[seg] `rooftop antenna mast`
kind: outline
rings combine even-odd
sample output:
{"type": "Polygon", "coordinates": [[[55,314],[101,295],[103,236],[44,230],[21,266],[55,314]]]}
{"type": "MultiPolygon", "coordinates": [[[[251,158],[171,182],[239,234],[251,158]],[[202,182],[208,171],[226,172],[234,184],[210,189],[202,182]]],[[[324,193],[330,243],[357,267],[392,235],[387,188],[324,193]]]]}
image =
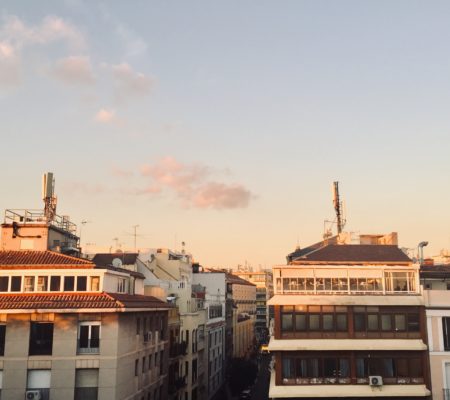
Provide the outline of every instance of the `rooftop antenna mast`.
{"type": "Polygon", "coordinates": [[[44,202],[44,214],[46,219],[48,223],[54,220],[56,213],[57,198],[54,192],[55,184],[55,180],[52,172],[48,172],[43,175],[42,182],[42,198],[44,202]]]}
{"type": "Polygon", "coordinates": [[[337,181],[333,182],[333,204],[335,209],[336,215],[337,230],[339,235],[341,233],[346,222],[345,218],[343,214],[343,203],[340,199],[339,190],[339,183],[340,182],[337,181]]]}

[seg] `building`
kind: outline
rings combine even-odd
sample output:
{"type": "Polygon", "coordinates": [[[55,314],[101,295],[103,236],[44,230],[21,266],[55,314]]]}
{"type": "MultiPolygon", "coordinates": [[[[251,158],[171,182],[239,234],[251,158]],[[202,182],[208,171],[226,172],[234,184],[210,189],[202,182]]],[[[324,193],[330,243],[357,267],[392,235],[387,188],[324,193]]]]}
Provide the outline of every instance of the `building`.
{"type": "Polygon", "coordinates": [[[208,389],[208,399],[211,399],[223,385],[225,378],[225,330],[226,326],[225,315],[226,291],[226,274],[222,271],[211,271],[205,270],[198,265],[194,265],[194,270],[193,281],[205,287],[206,326],[205,332],[206,342],[208,389]]]}
{"type": "Polygon", "coordinates": [[[98,268],[90,261],[48,251],[0,251],[0,281],[1,355],[0,359],[2,383],[1,396],[3,400],[23,398],[27,392],[40,394],[35,398],[116,399],[166,398],[167,389],[166,374],[168,351],[167,330],[168,304],[153,297],[143,295],[143,278],[134,280],[134,289],[130,289],[131,275],[113,269],[98,268]]]}
{"type": "Polygon", "coordinates": [[[137,270],[145,276],[144,286],[145,293],[159,298],[166,299],[177,307],[180,319],[180,328],[178,340],[173,339],[176,344],[172,361],[177,360],[179,367],[178,375],[170,379],[178,384],[170,388],[171,398],[179,400],[199,400],[207,398],[207,389],[206,368],[207,356],[205,350],[205,327],[207,319],[205,305],[205,288],[193,282],[193,274],[192,257],[184,252],[179,253],[166,249],[159,249],[146,253],[141,253],[137,260],[137,270]]]}
{"type": "Polygon", "coordinates": [[[426,266],[422,265],[420,271],[421,282],[424,290],[429,348],[432,390],[432,396],[434,400],[450,399],[450,265],[438,265],[426,266]]]}
{"type": "Polygon", "coordinates": [[[329,398],[365,398],[370,397],[410,399],[430,396],[425,308],[419,282],[419,268],[394,244],[383,243],[396,243],[396,235],[361,236],[363,244],[356,243],[355,238],[351,236],[351,244],[347,244],[350,237],[343,235],[294,252],[288,256],[288,264],[273,267],[275,295],[269,302],[275,309],[275,330],[268,347],[275,360],[275,367],[271,377],[269,395],[271,399],[324,397],[329,398]]]}
{"type": "Polygon", "coordinates": [[[237,276],[256,285],[256,309],[255,332],[256,340],[260,343],[266,343],[269,338],[269,326],[271,318],[273,318],[273,307],[269,307],[267,303],[273,295],[273,280],[272,271],[267,270],[253,271],[248,269],[246,270],[238,269],[235,273],[237,276]]]}

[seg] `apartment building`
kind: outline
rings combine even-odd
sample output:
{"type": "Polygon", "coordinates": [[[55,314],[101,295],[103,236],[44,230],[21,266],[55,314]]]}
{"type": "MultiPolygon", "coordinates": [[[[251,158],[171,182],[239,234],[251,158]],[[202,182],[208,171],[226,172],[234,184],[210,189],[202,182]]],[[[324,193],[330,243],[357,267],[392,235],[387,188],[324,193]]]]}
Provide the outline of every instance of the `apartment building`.
{"type": "Polygon", "coordinates": [[[396,236],[362,235],[360,243],[348,244],[344,237],[318,243],[307,248],[298,250],[288,256],[288,264],[273,267],[275,295],[269,302],[275,309],[275,321],[274,334],[269,343],[269,349],[275,359],[275,367],[271,377],[269,395],[271,399],[324,397],[329,398],[365,398],[369,397],[410,399],[427,397],[431,394],[428,358],[425,308],[419,280],[419,268],[396,246],[396,236]]]}
{"type": "Polygon", "coordinates": [[[143,295],[143,278],[134,277],[135,287],[130,291],[131,276],[121,270],[98,268],[90,261],[48,251],[22,251],[0,251],[0,282],[1,354],[0,359],[2,383],[1,394],[2,399],[34,398],[46,400],[50,398],[101,399],[166,399],[167,329],[168,304],[153,297],[143,295]]]}
{"type": "Polygon", "coordinates": [[[260,343],[266,343],[269,338],[269,329],[270,319],[273,318],[273,307],[268,306],[267,302],[273,295],[273,280],[272,271],[264,270],[254,271],[248,268],[246,269],[238,269],[235,273],[237,276],[256,285],[256,309],[255,332],[256,340],[260,343]]]}
{"type": "Polygon", "coordinates": [[[145,293],[162,299],[166,299],[178,309],[180,320],[180,330],[178,339],[173,338],[174,349],[172,358],[178,360],[179,370],[173,381],[176,384],[170,387],[171,398],[179,400],[196,400],[207,399],[207,361],[205,337],[205,327],[207,320],[205,304],[205,288],[193,282],[193,276],[192,257],[184,252],[175,252],[168,249],[156,249],[156,250],[140,254],[136,264],[139,272],[145,276],[144,287],[145,293]]]}
{"type": "Polygon", "coordinates": [[[219,271],[212,272],[203,269],[201,266],[194,264],[194,270],[193,281],[205,287],[205,301],[206,315],[207,319],[205,332],[207,353],[207,357],[208,399],[211,399],[223,385],[225,377],[225,326],[226,328],[225,315],[226,287],[226,277],[225,272],[219,271]]]}
{"type": "Polygon", "coordinates": [[[424,291],[424,295],[426,310],[426,315],[430,361],[432,392],[432,396],[434,400],[450,400],[450,265],[432,265],[426,266],[422,265],[420,271],[420,278],[424,291]]]}

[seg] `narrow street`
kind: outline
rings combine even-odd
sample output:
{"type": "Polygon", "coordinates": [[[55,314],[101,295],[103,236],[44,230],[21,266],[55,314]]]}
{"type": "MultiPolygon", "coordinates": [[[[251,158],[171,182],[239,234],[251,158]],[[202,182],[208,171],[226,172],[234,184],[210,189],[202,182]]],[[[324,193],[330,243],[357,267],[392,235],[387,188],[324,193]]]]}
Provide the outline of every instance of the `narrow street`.
{"type": "Polygon", "coordinates": [[[257,378],[253,387],[252,388],[252,395],[251,400],[267,400],[268,397],[270,378],[269,366],[271,358],[271,354],[260,354],[259,369],[257,378]]]}

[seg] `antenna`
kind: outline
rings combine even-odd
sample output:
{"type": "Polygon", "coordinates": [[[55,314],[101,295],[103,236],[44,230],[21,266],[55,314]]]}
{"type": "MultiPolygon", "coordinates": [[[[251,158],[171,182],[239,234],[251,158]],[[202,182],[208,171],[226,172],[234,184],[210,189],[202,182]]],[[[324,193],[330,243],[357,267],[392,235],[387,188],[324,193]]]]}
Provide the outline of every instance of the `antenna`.
{"type": "Polygon", "coordinates": [[[340,201],[339,188],[339,183],[340,182],[337,181],[333,182],[333,204],[335,209],[337,221],[337,228],[338,234],[340,234],[346,222],[344,217],[343,214],[343,204],[341,200],[340,201]]]}
{"type": "Polygon", "coordinates": [[[48,172],[43,175],[42,182],[42,198],[44,202],[44,214],[48,222],[53,221],[56,214],[57,197],[54,193],[55,184],[55,180],[52,172],[48,172]]]}

